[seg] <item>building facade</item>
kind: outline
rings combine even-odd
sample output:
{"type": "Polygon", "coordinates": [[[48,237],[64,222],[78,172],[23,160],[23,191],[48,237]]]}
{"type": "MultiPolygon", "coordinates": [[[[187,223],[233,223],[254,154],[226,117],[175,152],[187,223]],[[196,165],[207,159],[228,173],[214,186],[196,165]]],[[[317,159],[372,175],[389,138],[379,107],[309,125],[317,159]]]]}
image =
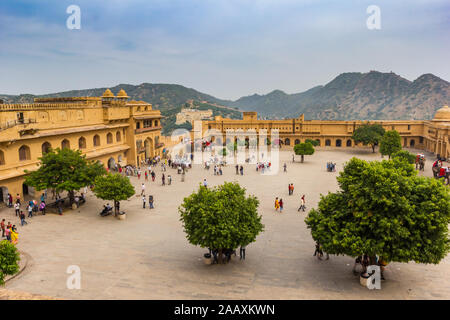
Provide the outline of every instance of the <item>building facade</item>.
{"type": "MultiPolygon", "coordinates": [[[[196,132],[195,126],[192,133],[193,137],[214,136],[214,132],[219,132],[225,139],[227,132],[254,130],[253,135],[258,136],[261,130],[267,130],[268,139],[271,139],[270,132],[278,129],[282,147],[291,147],[308,139],[317,140],[321,147],[334,147],[343,148],[356,147],[351,137],[355,129],[367,123],[377,123],[381,125],[387,130],[395,130],[399,132],[404,147],[412,147],[428,151],[449,159],[450,153],[449,137],[450,133],[450,108],[446,106],[437,111],[433,120],[398,120],[394,121],[384,120],[362,121],[358,120],[350,121],[339,121],[305,120],[303,115],[295,119],[275,120],[258,120],[256,112],[243,112],[243,119],[239,120],[217,117],[212,121],[202,121],[201,132],[196,132]]],[[[251,139],[251,134],[245,134],[245,139],[251,139]]],[[[225,143],[229,143],[229,137],[225,143]]]]}
{"type": "Polygon", "coordinates": [[[108,88],[102,97],[36,98],[33,104],[0,104],[0,201],[4,201],[7,193],[16,194],[23,196],[34,191],[24,184],[25,170],[35,170],[39,162],[39,158],[51,148],[68,148],[81,151],[89,159],[101,161],[106,168],[111,168],[118,164],[123,166],[127,164],[138,165],[145,159],[161,154],[163,145],[160,141],[161,131],[161,115],[159,110],[152,110],[152,105],[142,101],[131,101],[124,90],[120,90],[116,97],[108,88]]]}

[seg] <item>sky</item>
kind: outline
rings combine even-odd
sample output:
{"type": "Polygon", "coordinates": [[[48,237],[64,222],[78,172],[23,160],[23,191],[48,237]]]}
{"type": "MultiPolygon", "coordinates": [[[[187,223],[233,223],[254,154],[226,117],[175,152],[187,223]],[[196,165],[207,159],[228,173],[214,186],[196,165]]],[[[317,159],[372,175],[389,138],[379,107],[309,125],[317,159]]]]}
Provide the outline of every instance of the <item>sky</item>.
{"type": "Polygon", "coordinates": [[[412,81],[426,72],[450,81],[450,1],[446,0],[353,0],[328,1],[316,0],[67,0],[0,0],[0,94],[43,94],[71,90],[114,86],[119,84],[164,83],[180,84],[223,99],[235,99],[256,93],[265,94],[277,89],[290,93],[302,92],[317,85],[324,85],[342,72],[392,71],[412,81]],[[365,23],[370,15],[366,10],[371,4],[380,7],[381,30],[370,30],[365,23]],[[70,15],[66,11],[70,4],[79,6],[81,14],[81,29],[68,29],[66,23],[70,15]]]}

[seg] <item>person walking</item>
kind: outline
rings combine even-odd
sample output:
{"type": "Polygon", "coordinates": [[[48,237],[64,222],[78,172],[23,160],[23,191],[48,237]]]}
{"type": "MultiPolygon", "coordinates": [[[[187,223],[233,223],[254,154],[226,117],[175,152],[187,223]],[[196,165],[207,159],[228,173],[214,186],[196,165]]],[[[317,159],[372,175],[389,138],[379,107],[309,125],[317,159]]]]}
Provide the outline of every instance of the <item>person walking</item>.
{"type": "Polygon", "coordinates": [[[156,175],[154,171],[152,170],[151,172],[152,182],[154,182],[156,177],[156,175]]]}
{"type": "Polygon", "coordinates": [[[274,206],[275,204],[275,210],[278,211],[279,207],[279,202],[278,197],[276,197],[275,202],[274,206]]]}
{"type": "Polygon", "coordinates": [[[208,186],[207,182],[206,177],[203,182],[203,185],[206,189],[208,186]]]}
{"type": "Polygon", "coordinates": [[[168,185],[171,185],[172,179],[171,175],[168,175],[168,185]]]}
{"type": "Polygon", "coordinates": [[[143,205],[143,209],[145,209],[146,202],[146,198],[144,194],[142,197],[143,205]]]}
{"type": "Polygon", "coordinates": [[[240,248],[240,260],[245,260],[245,255],[246,247],[245,245],[241,245],[240,248]]]}
{"type": "Polygon", "coordinates": [[[40,205],[39,210],[41,211],[42,215],[45,215],[45,211],[46,205],[44,201],[40,203],[40,205]]]}
{"type": "Polygon", "coordinates": [[[244,169],[242,165],[240,167],[240,171],[241,177],[244,173],[244,169]]]}
{"type": "Polygon", "coordinates": [[[239,175],[239,165],[236,165],[235,167],[236,171],[236,175],[239,175]]]}
{"type": "Polygon", "coordinates": [[[20,213],[21,226],[25,226],[23,225],[28,223],[25,221],[25,215],[22,210],[20,213]]]}
{"type": "Polygon", "coordinates": [[[165,175],[163,172],[162,177],[162,185],[165,186],[165,175]]]}
{"type": "Polygon", "coordinates": [[[148,181],[148,172],[146,169],[145,174],[145,181],[148,181]]]}
{"type": "Polygon", "coordinates": [[[141,196],[145,196],[145,185],[146,184],[142,183],[141,188],[141,196]]]}
{"type": "Polygon", "coordinates": [[[288,173],[287,172],[287,165],[288,164],[284,163],[283,168],[284,168],[284,172],[288,173]]]}
{"type": "Polygon", "coordinates": [[[20,213],[20,202],[16,202],[14,205],[15,210],[15,214],[17,217],[20,213]]]}
{"type": "Polygon", "coordinates": [[[13,198],[11,194],[9,192],[8,194],[8,207],[10,207],[10,209],[13,205],[13,198]]]}
{"type": "Polygon", "coordinates": [[[32,218],[33,214],[33,207],[31,203],[27,206],[28,212],[28,217],[31,218],[32,218]]]}
{"type": "Polygon", "coordinates": [[[10,237],[11,229],[10,230],[11,226],[7,226],[6,230],[5,231],[5,235],[7,240],[11,242],[11,235],[10,237]]]}
{"type": "Polygon", "coordinates": [[[280,213],[282,213],[283,209],[283,201],[280,197],[279,205],[280,209],[280,213]]]}
{"type": "Polygon", "coordinates": [[[306,208],[305,203],[305,195],[302,195],[301,199],[301,203],[299,208],[298,211],[302,210],[304,212],[306,208]]]}

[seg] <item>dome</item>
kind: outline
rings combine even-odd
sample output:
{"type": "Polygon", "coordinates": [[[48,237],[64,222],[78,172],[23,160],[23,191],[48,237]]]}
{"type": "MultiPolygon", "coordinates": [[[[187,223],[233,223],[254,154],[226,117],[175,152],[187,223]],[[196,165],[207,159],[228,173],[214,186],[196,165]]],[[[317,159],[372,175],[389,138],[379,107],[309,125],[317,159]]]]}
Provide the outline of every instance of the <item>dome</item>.
{"type": "Polygon", "coordinates": [[[102,97],[107,98],[113,98],[114,96],[114,94],[110,91],[112,90],[108,89],[103,93],[102,97]]]}
{"type": "Polygon", "coordinates": [[[122,89],[121,89],[117,95],[118,98],[129,98],[126,92],[122,89]]]}
{"type": "Polygon", "coordinates": [[[435,115],[433,120],[437,120],[439,121],[446,120],[450,121],[450,108],[447,106],[445,106],[436,111],[435,115]]]}

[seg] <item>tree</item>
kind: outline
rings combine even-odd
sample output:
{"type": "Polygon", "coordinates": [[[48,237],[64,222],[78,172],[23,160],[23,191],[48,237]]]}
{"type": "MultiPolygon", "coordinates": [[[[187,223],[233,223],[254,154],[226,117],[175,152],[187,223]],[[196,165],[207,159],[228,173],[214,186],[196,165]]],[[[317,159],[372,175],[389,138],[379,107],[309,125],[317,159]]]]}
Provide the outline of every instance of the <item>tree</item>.
{"type": "Polygon", "coordinates": [[[4,279],[6,275],[12,275],[18,272],[19,268],[18,261],[20,260],[20,256],[18,251],[15,245],[6,240],[2,240],[4,241],[0,241],[0,285],[4,285],[4,279]]]}
{"type": "Polygon", "coordinates": [[[401,139],[400,135],[399,134],[396,130],[386,131],[382,138],[380,144],[380,153],[383,155],[388,155],[390,160],[392,154],[401,150],[402,150],[401,139]]]}
{"type": "Polygon", "coordinates": [[[128,177],[125,177],[119,174],[108,174],[103,176],[99,176],[95,179],[95,183],[94,192],[97,197],[104,200],[109,200],[114,201],[115,215],[119,213],[117,209],[121,201],[126,200],[133,196],[135,194],[135,190],[133,186],[130,182],[128,177]]]}
{"type": "Polygon", "coordinates": [[[242,245],[247,245],[255,241],[256,237],[264,228],[257,210],[259,203],[258,199],[253,196],[246,197],[245,190],[237,183],[226,183],[212,189],[201,186],[198,191],[185,198],[182,204],[179,208],[182,223],[189,242],[194,245],[198,245],[204,248],[209,248],[219,250],[219,259],[221,259],[222,251],[226,249],[235,249],[242,245]]]}
{"type": "Polygon", "coordinates": [[[315,150],[312,144],[308,142],[304,142],[306,143],[301,143],[294,146],[294,151],[296,155],[301,155],[301,161],[303,164],[304,160],[304,156],[306,155],[310,155],[314,154],[315,150]]]}
{"type": "Polygon", "coordinates": [[[354,131],[352,138],[355,143],[361,143],[364,145],[370,145],[372,148],[374,154],[375,152],[375,148],[379,143],[385,133],[385,129],[379,124],[365,124],[354,131]]]}
{"type": "Polygon", "coordinates": [[[226,148],[222,148],[224,149],[220,150],[219,154],[222,156],[225,156],[223,157],[227,156],[228,153],[226,148]]]}
{"type": "Polygon", "coordinates": [[[368,162],[354,158],[347,163],[337,179],[340,187],[339,191],[322,196],[317,209],[312,209],[305,220],[314,240],[321,244],[324,251],[330,254],[342,254],[354,257],[368,254],[373,265],[376,255],[386,262],[406,262],[431,263],[436,264],[446,256],[449,251],[448,225],[450,221],[450,195],[445,186],[431,178],[418,177],[412,165],[401,159],[368,162]]]}
{"type": "Polygon", "coordinates": [[[416,160],[416,155],[413,154],[406,150],[401,150],[397,152],[396,152],[391,155],[392,157],[392,159],[398,158],[403,159],[409,163],[412,164],[414,164],[416,160]]]}
{"type": "Polygon", "coordinates": [[[305,142],[306,143],[310,143],[314,146],[318,146],[319,145],[319,141],[310,139],[306,139],[305,142]]]}
{"type": "Polygon", "coordinates": [[[85,155],[82,155],[80,150],[75,151],[67,148],[61,149],[57,148],[46,153],[40,158],[40,165],[38,170],[29,172],[25,171],[28,175],[25,179],[26,184],[34,187],[38,190],[51,189],[58,193],[64,191],[68,191],[70,202],[72,204],[74,200],[74,191],[93,184],[96,177],[105,174],[106,171],[102,164],[98,161],[87,160],[85,155]]]}

